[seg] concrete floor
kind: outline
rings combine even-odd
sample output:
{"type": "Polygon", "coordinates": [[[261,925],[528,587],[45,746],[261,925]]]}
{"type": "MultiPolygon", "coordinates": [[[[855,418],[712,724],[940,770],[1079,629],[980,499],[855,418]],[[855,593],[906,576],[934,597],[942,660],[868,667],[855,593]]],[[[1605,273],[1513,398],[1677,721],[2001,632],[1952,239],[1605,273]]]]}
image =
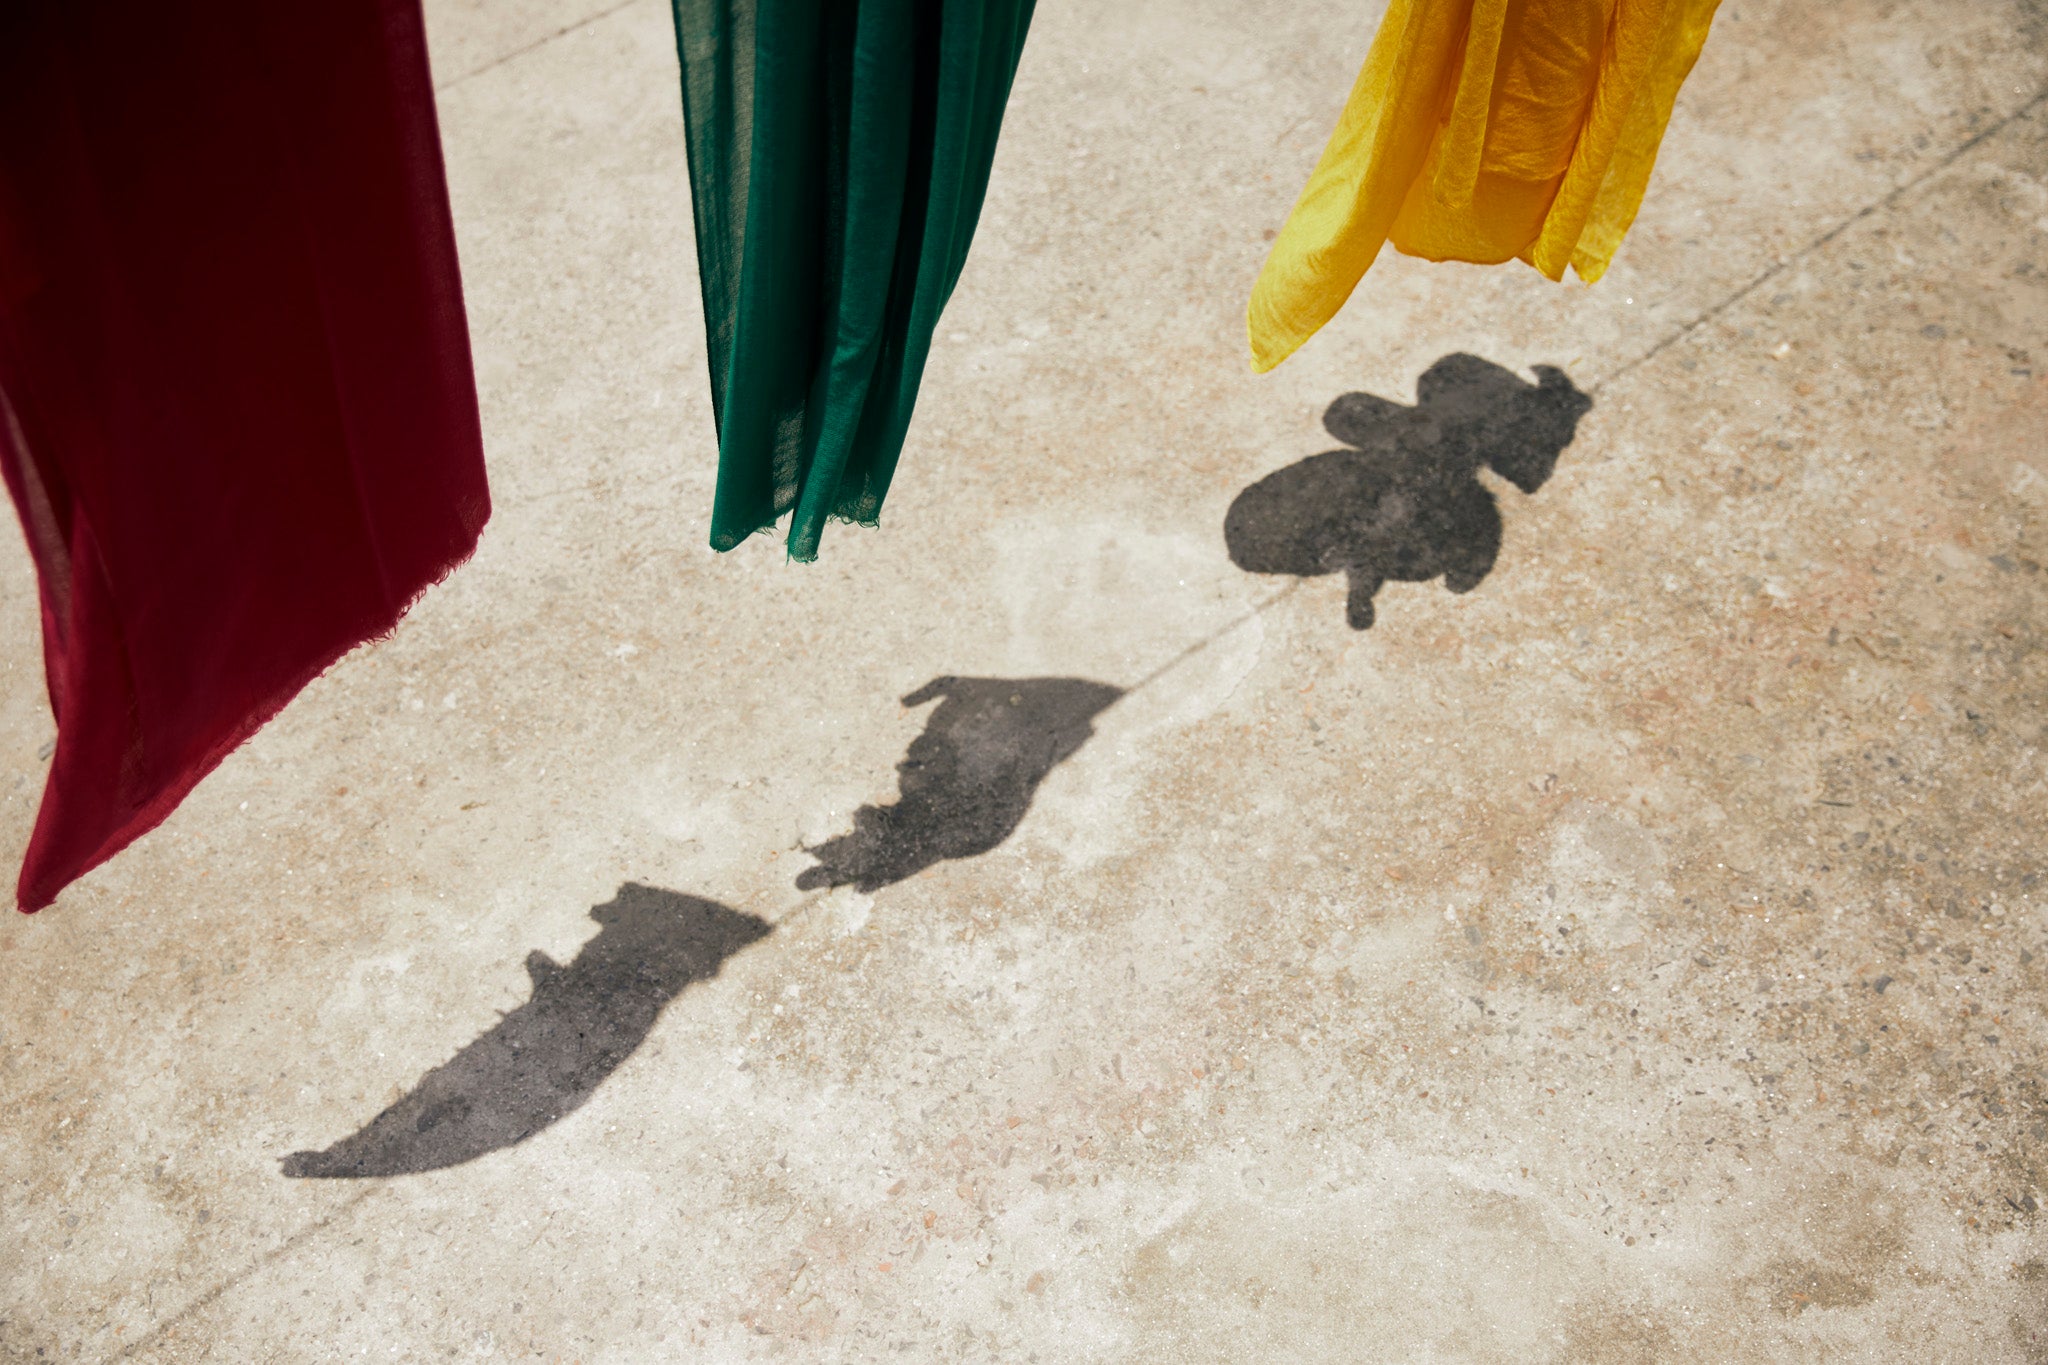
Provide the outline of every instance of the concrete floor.
{"type": "MultiPolygon", "coordinates": [[[[148,837],[40,916],[0,927],[0,1355],[11,1360],[1855,1361],[2048,1361],[2048,884],[2048,104],[2048,15],[2036,0],[1726,0],[1633,236],[1599,288],[1387,258],[1328,332],[1269,378],[1246,370],[1244,294],[1362,58],[1376,14],[1336,0],[1044,3],[1026,54],[975,253],[946,319],[883,528],[833,527],[810,568],[761,538],[720,559],[704,548],[714,462],[669,21],[660,0],[437,0],[429,14],[498,510],[479,554],[387,640],[334,668],[148,837]],[[1328,496],[1379,497],[1389,530],[1360,554],[1389,573],[1452,572],[1477,590],[1298,576],[1310,513],[1328,496]]],[[[10,532],[0,556],[0,863],[25,843],[49,738],[26,557],[10,532]]]]}

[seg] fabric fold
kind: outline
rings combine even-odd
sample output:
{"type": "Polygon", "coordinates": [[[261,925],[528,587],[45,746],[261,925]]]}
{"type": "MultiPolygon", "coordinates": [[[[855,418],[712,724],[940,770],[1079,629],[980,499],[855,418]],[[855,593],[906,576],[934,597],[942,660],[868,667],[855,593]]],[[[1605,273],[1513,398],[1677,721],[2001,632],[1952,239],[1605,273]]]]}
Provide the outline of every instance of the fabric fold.
{"type": "Polygon", "coordinates": [[[1246,310],[1253,368],[1270,371],[1334,317],[1387,242],[1408,256],[1489,264],[1520,258],[1558,281],[1568,265],[1589,283],[1603,274],[1639,208],[1676,95],[1704,43],[1718,0],[1392,0],[1328,145],[1275,241],[1246,310]]]}
{"type": "Polygon", "coordinates": [[[674,0],[719,463],[709,542],[722,552],[790,513],[786,548],[793,559],[814,560],[828,519],[876,524],[906,436],[934,329],[963,267],[986,189],[1004,108],[1033,10],[1027,0],[674,0]]]}
{"type": "Polygon", "coordinates": [[[468,341],[418,0],[170,0],[103,0],[87,6],[35,0],[0,9],[0,463],[38,571],[47,684],[59,734],[17,887],[20,907],[32,911],[155,825],[221,760],[344,652],[392,628],[414,599],[469,554],[489,513],[468,341]]]}

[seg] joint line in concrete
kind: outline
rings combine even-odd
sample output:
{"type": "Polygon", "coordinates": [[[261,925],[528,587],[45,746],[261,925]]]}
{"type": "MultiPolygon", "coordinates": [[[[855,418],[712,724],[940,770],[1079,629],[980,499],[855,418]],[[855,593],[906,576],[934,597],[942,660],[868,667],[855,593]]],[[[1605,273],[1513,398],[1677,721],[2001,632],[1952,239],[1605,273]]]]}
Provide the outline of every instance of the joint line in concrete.
{"type": "Polygon", "coordinates": [[[383,1187],[371,1186],[353,1195],[340,1205],[302,1228],[257,1258],[238,1273],[230,1276],[157,1323],[146,1333],[120,1350],[112,1359],[118,1360],[130,1358],[137,1352],[159,1341],[181,1322],[215,1302],[229,1290],[288,1254],[308,1239],[351,1211],[383,1187]]]}
{"type": "Polygon", "coordinates": [[[469,80],[531,53],[565,35],[608,18],[638,2],[638,0],[622,0],[602,10],[561,27],[541,38],[491,60],[483,65],[436,85],[436,94],[445,92],[469,80]]]}
{"type": "Polygon", "coordinates": [[[1794,265],[1835,241],[1848,229],[1879,212],[1893,207],[1899,200],[1950,168],[1973,150],[2017,122],[2030,116],[2048,97],[2048,89],[2042,89],[2016,109],[1953,148],[1930,167],[1862,207],[1801,248],[1778,261],[1758,275],[1589,387],[1587,393],[1596,395],[1607,385],[1626,376],[1738,303],[1794,265]]]}

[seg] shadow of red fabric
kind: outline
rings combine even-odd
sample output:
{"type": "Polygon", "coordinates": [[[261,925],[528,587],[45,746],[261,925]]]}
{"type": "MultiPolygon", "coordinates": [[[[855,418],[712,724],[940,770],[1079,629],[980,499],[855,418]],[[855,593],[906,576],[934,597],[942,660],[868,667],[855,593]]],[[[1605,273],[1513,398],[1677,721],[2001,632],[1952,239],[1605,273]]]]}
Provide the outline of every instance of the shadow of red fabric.
{"type": "Polygon", "coordinates": [[[46,673],[59,738],[18,886],[20,908],[32,911],[162,820],[204,775],[345,651],[393,627],[415,598],[470,554],[489,512],[469,348],[418,0],[29,0],[0,7],[0,461],[39,574],[46,673]]]}

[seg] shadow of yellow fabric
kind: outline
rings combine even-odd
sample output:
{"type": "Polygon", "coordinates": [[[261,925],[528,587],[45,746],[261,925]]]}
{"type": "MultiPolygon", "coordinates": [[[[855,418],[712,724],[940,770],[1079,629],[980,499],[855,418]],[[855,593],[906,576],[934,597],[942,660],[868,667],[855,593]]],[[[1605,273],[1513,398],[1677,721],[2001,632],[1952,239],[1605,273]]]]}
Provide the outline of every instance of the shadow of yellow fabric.
{"type": "Polygon", "coordinates": [[[1276,241],[1253,290],[1247,316],[1253,368],[1267,372],[1295,351],[1339,310],[1386,242],[1414,257],[1490,264],[1518,257],[1558,281],[1568,264],[1589,284],[1603,273],[1637,213],[1675,98],[1704,41],[1719,0],[1392,0],[1334,133],[1276,241]]]}

